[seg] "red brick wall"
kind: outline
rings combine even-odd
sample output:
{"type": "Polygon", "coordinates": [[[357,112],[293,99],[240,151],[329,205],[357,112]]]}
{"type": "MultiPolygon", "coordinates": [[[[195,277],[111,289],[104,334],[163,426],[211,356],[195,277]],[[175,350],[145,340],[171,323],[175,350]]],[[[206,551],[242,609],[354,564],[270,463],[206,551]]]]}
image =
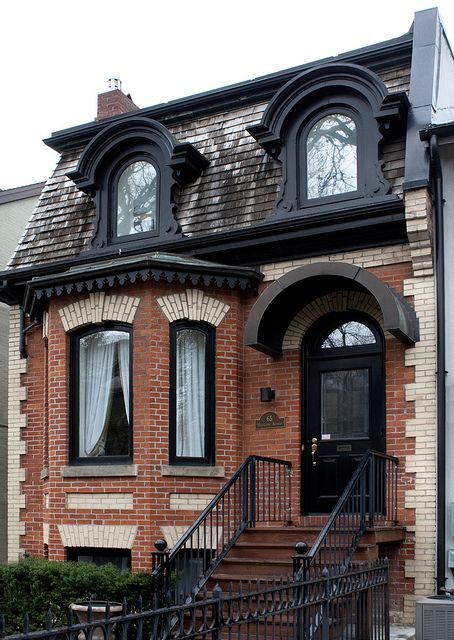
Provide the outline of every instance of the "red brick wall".
{"type": "MultiPolygon", "coordinates": [[[[42,520],[50,524],[49,555],[50,559],[65,559],[65,553],[56,524],[138,524],[138,533],[132,549],[133,569],[149,569],[153,540],[163,536],[160,527],[164,525],[189,525],[195,513],[169,510],[169,494],[174,492],[215,493],[225,481],[218,478],[186,478],[161,476],[161,464],[168,464],[169,326],[168,322],[156,303],[156,297],[182,291],[178,285],[156,284],[138,284],[106,292],[138,296],[141,300],[134,322],[133,337],[133,386],[134,462],[139,468],[138,478],[61,478],[61,467],[68,464],[69,387],[68,354],[69,338],[64,329],[57,310],[71,301],[69,297],[52,300],[49,311],[49,336],[47,353],[40,328],[31,331],[28,336],[29,359],[26,380],[28,395],[24,408],[29,423],[23,434],[28,446],[24,458],[27,474],[24,490],[28,499],[22,517],[28,528],[22,544],[30,554],[43,554],[42,520]],[[66,492],[124,492],[134,494],[134,510],[70,510],[65,507],[66,492]],[[45,466],[47,441],[49,478],[40,480],[41,469],[45,466]],[[43,510],[43,493],[49,493],[49,510],[43,510]]],[[[293,519],[300,522],[301,416],[301,362],[299,349],[285,352],[282,357],[273,359],[243,346],[243,326],[255,298],[244,293],[204,289],[205,293],[230,304],[230,310],[216,331],[216,464],[224,467],[229,478],[246,455],[253,453],[290,460],[293,465],[293,519]],[[256,430],[256,420],[270,409],[286,420],[283,428],[256,430]],[[276,400],[268,404],[260,403],[260,388],[265,386],[276,388],[276,400]]],[[[399,520],[409,526],[414,524],[414,512],[404,508],[405,489],[413,487],[413,475],[405,473],[405,456],[414,452],[413,439],[405,437],[405,423],[413,414],[413,404],[405,401],[405,384],[413,380],[413,368],[404,366],[405,346],[391,336],[386,342],[387,451],[399,457],[399,520]]],[[[403,594],[411,592],[413,581],[404,577],[403,560],[413,557],[411,534],[396,556],[392,569],[394,608],[401,611],[403,594]]],[[[402,291],[403,280],[411,276],[411,264],[398,264],[370,270],[397,291],[402,291]]]]}
{"type": "MultiPolygon", "coordinates": [[[[162,536],[160,525],[189,525],[195,516],[193,512],[169,511],[169,492],[216,493],[226,481],[220,478],[186,478],[161,476],[161,464],[168,464],[169,329],[169,324],[154,298],[183,290],[175,286],[139,284],[133,287],[123,287],[120,294],[139,296],[141,300],[133,326],[133,418],[134,462],[139,468],[138,478],[61,478],[61,468],[68,464],[69,405],[68,401],[69,379],[68,363],[69,339],[63,327],[57,310],[71,301],[68,297],[52,302],[49,312],[48,371],[45,366],[45,352],[41,328],[31,331],[28,336],[29,364],[27,377],[28,399],[23,408],[29,421],[23,437],[27,440],[27,454],[23,457],[28,477],[23,489],[27,496],[26,508],[22,514],[28,531],[22,542],[28,553],[41,555],[43,551],[42,519],[50,524],[49,559],[65,559],[65,553],[56,524],[137,524],[139,528],[132,551],[132,564],[135,569],[149,569],[153,541],[162,536]],[[134,510],[70,510],[66,508],[65,494],[79,492],[99,493],[125,492],[134,494],[134,510]],[[49,441],[49,478],[43,481],[39,477],[45,461],[46,429],[49,441]],[[43,413],[46,375],[48,379],[48,424],[43,413]],[[49,510],[43,510],[44,493],[49,493],[49,510]]],[[[206,290],[205,293],[230,304],[230,310],[216,331],[216,465],[224,467],[229,478],[242,460],[241,426],[242,422],[242,395],[238,390],[241,385],[243,362],[242,332],[243,314],[238,292],[206,290]]]]}

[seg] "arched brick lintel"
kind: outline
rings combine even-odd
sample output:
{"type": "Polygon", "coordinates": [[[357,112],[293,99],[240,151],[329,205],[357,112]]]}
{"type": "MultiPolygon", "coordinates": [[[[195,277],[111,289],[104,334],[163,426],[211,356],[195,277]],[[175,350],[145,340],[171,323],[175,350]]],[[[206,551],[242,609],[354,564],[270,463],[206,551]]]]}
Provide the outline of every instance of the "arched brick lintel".
{"type": "Polygon", "coordinates": [[[59,312],[65,331],[69,332],[84,326],[95,323],[101,323],[107,321],[123,322],[128,324],[132,324],[141,298],[123,295],[106,295],[105,292],[96,292],[81,300],[77,300],[63,307],[59,312]]]}

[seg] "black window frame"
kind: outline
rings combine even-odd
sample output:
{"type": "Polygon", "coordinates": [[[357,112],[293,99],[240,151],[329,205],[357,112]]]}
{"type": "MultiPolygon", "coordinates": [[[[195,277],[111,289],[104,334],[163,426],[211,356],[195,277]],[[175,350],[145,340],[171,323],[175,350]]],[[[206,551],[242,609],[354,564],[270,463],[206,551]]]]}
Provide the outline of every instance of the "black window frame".
{"type": "Polygon", "coordinates": [[[381,151],[383,142],[393,140],[403,133],[409,103],[405,92],[390,92],[378,75],[367,68],[353,63],[331,62],[309,68],[296,76],[279,89],[266,108],[260,123],[249,126],[247,130],[272,157],[282,164],[282,175],[274,208],[267,218],[267,222],[297,218],[316,219],[315,224],[323,225],[323,219],[335,214],[338,227],[348,225],[353,215],[364,219],[374,204],[389,209],[402,202],[398,194],[392,193],[391,185],[384,175],[381,151]],[[305,144],[301,154],[300,136],[310,129],[310,124],[327,112],[353,114],[357,129],[358,168],[361,173],[356,191],[310,199],[306,198],[305,144]]]}
{"type": "Polygon", "coordinates": [[[70,398],[69,421],[70,425],[69,432],[69,464],[76,466],[130,464],[133,460],[133,359],[132,326],[122,323],[108,322],[88,327],[84,327],[70,335],[70,398]],[[79,346],[81,338],[97,333],[105,332],[108,331],[122,331],[129,334],[129,378],[130,384],[129,393],[130,397],[128,447],[129,453],[125,455],[84,457],[79,455],[79,435],[80,431],[79,418],[79,374],[80,360],[79,356],[80,350],[79,346]]]}
{"type": "Polygon", "coordinates": [[[297,198],[301,207],[313,207],[348,200],[354,200],[364,195],[365,191],[366,178],[367,156],[365,149],[365,140],[363,120],[356,109],[343,105],[335,106],[331,105],[314,113],[303,123],[297,135],[297,166],[301,167],[297,183],[297,198]],[[319,121],[331,115],[338,114],[349,117],[354,123],[356,128],[357,172],[356,178],[357,188],[347,192],[313,198],[308,198],[307,191],[308,167],[307,138],[314,125],[319,121]]]}
{"type": "Polygon", "coordinates": [[[108,202],[107,206],[108,236],[108,243],[111,245],[125,244],[139,240],[158,237],[160,234],[160,213],[161,173],[159,164],[154,157],[143,149],[136,149],[133,153],[129,153],[125,156],[121,156],[116,164],[112,167],[108,173],[108,202]],[[133,234],[120,236],[117,235],[118,197],[118,184],[121,176],[127,167],[135,163],[141,161],[146,162],[152,165],[156,172],[156,208],[155,229],[148,232],[138,232],[133,234]]]}
{"type": "Polygon", "coordinates": [[[214,326],[201,321],[192,321],[182,320],[170,323],[170,347],[169,356],[170,360],[169,375],[169,464],[174,465],[202,465],[211,466],[215,464],[215,355],[216,330],[214,326]],[[205,359],[205,449],[203,457],[176,456],[176,429],[177,414],[176,410],[177,384],[176,366],[177,368],[176,345],[178,332],[186,329],[197,330],[204,334],[206,338],[205,359]]]}
{"type": "Polygon", "coordinates": [[[196,180],[210,162],[191,144],[187,142],[179,143],[165,126],[153,119],[132,114],[126,118],[106,124],[88,144],[82,153],[76,168],[66,174],[79,189],[95,200],[96,212],[90,244],[84,251],[99,255],[113,256],[123,247],[130,250],[132,241],[136,250],[147,250],[164,240],[182,238],[182,231],[177,216],[176,190],[196,180]],[[157,221],[155,230],[126,236],[116,236],[113,217],[116,217],[115,194],[112,194],[112,184],[115,191],[115,178],[120,167],[142,159],[151,162],[157,171],[157,221]]]}

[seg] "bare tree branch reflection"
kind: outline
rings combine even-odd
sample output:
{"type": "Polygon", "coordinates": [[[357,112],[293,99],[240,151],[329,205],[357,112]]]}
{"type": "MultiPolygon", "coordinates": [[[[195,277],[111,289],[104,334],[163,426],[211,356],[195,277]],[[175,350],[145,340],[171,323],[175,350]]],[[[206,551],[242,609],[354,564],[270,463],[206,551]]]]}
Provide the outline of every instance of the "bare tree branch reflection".
{"type": "Polygon", "coordinates": [[[356,346],[371,344],[375,344],[376,340],[374,335],[370,328],[363,324],[356,321],[351,321],[344,323],[332,331],[322,343],[321,346],[322,349],[356,346]]]}
{"type": "Polygon", "coordinates": [[[317,198],[355,191],[357,187],[357,147],[356,126],[353,120],[344,114],[331,114],[320,119],[311,129],[307,138],[307,199],[317,198]]]}
{"type": "Polygon", "coordinates": [[[121,175],[118,181],[117,210],[117,235],[121,236],[150,231],[156,229],[156,199],[157,177],[155,169],[151,163],[144,161],[139,161],[128,165],[121,175]]]}

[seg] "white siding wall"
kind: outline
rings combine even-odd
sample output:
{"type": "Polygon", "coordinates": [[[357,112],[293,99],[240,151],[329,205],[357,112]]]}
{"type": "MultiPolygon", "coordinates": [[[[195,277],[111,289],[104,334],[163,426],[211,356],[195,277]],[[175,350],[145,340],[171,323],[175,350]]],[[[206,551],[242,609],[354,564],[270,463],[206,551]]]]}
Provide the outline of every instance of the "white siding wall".
{"type": "MultiPolygon", "coordinates": [[[[7,431],[8,391],[7,385],[8,373],[9,308],[0,302],[0,562],[7,562],[7,509],[6,505],[7,485],[7,431]]],[[[25,228],[27,222],[37,202],[37,196],[32,197],[6,203],[0,204],[0,226],[1,230],[0,243],[0,270],[3,270],[12,255],[25,228]]]]}

